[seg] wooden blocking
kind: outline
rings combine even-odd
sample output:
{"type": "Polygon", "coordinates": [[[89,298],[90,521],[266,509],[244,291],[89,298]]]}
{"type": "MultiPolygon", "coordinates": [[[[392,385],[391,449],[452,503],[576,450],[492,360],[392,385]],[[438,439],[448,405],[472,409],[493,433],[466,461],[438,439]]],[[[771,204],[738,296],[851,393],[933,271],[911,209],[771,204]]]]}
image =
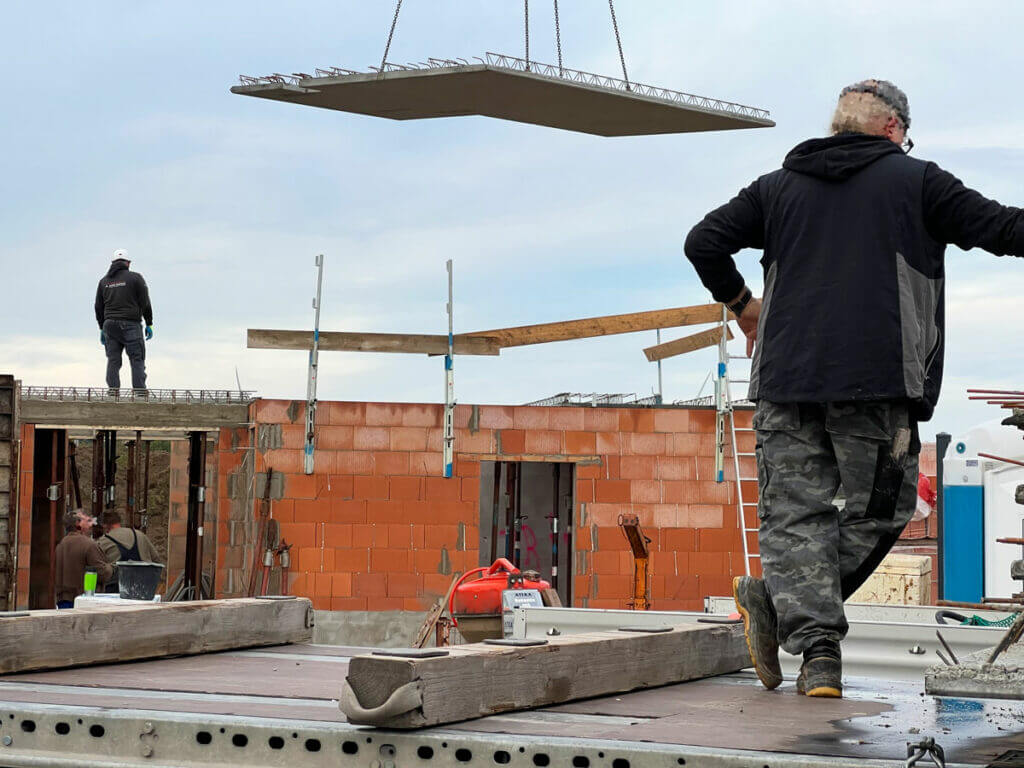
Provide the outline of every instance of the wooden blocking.
{"type": "Polygon", "coordinates": [[[0,619],[0,674],[181,655],[189,655],[240,648],[306,642],[312,640],[312,608],[308,599],[270,600],[244,598],[236,599],[103,607],[96,610],[53,610],[31,611],[28,616],[0,619]]]}
{"type": "MultiPolygon", "coordinates": [[[[646,348],[643,350],[649,362],[653,362],[718,344],[721,339],[721,328],[718,327],[646,348]]],[[[730,328],[726,325],[728,339],[730,340],[734,338],[730,328]]]]}
{"type": "Polygon", "coordinates": [[[889,553],[882,561],[872,574],[867,578],[859,589],[850,596],[849,601],[857,603],[920,605],[928,605],[931,601],[931,587],[932,557],[925,555],[910,555],[889,553]]]}
{"type": "Polygon", "coordinates": [[[549,638],[547,644],[533,647],[508,647],[479,644],[450,647],[448,657],[427,659],[368,656],[353,657],[338,705],[351,723],[405,729],[460,721],[508,711],[532,708],[680,682],[738,671],[751,665],[741,626],[690,624],[659,633],[609,631],[549,638]]]}
{"type": "Polygon", "coordinates": [[[552,588],[548,588],[540,590],[541,596],[544,606],[549,607],[563,607],[560,598],[556,589],[552,588]]]}
{"type": "MultiPolygon", "coordinates": [[[[440,355],[448,353],[448,336],[442,335],[340,332],[321,331],[319,350],[324,351],[344,351],[410,353],[440,355]]],[[[312,345],[312,331],[257,329],[247,329],[247,348],[309,350],[312,345]]],[[[454,353],[460,355],[499,355],[500,349],[497,340],[481,336],[471,338],[456,336],[454,340],[454,353]]]]}

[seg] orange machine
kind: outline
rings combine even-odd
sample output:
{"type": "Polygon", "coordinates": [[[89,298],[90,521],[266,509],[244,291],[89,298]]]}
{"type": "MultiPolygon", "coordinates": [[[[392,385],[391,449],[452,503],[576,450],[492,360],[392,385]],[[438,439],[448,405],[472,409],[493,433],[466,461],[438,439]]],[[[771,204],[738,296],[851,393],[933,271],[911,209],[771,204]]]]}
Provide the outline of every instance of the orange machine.
{"type": "Polygon", "coordinates": [[[514,587],[520,589],[545,590],[550,589],[550,584],[533,573],[524,574],[506,558],[499,558],[491,565],[469,570],[458,579],[449,599],[448,611],[463,637],[470,642],[477,642],[489,638],[500,638],[502,634],[502,591],[514,587]],[[467,581],[472,575],[483,574],[474,581],[467,581]]]}

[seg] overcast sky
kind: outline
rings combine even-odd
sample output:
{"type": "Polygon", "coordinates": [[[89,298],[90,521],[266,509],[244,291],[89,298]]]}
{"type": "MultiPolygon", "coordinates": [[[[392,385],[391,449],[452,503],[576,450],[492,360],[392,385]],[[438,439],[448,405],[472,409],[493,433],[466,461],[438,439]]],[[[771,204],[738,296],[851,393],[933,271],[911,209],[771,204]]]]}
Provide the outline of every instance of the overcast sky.
{"type": "MultiPolygon", "coordinates": [[[[708,302],[709,298],[682,255],[682,242],[691,225],[761,173],[773,170],[793,144],[824,133],[840,87],[869,76],[891,79],[909,93],[916,155],[934,160],[989,196],[1009,204],[1024,204],[1024,101],[1020,97],[1022,5],[1003,2],[618,2],[617,9],[631,79],[769,109],[777,128],[717,133],[609,139],[480,118],[397,122],[231,95],[239,74],[288,73],[332,65],[364,70],[379,61],[394,6],[389,2],[133,2],[8,3],[0,35],[6,99],[0,118],[4,204],[0,210],[2,280],[0,366],[30,384],[103,386],[104,358],[92,309],[95,287],[115,248],[126,248],[151,287],[156,335],[147,352],[152,387],[235,388],[236,368],[243,387],[269,397],[303,398],[306,378],[306,353],[245,349],[245,328],[310,328],[316,253],[326,254],[321,329],[444,333],[445,259],[454,258],[456,332],[708,302]]],[[[1024,261],[948,250],[947,375],[941,404],[924,437],[943,429],[955,433],[998,413],[966,401],[966,386],[1024,387],[1024,345],[1020,344],[1024,261]]],[[[458,358],[456,396],[465,403],[521,403],[563,391],[652,393],[658,379],[640,350],[655,341],[650,333],[507,350],[498,358],[458,358]]],[[[389,59],[399,62],[500,52],[522,55],[522,3],[516,0],[406,0],[389,59]]],[[[438,402],[443,398],[442,362],[424,357],[327,353],[321,355],[320,398],[438,402]]],[[[615,76],[619,64],[604,0],[560,0],[565,65],[615,76]]],[[[695,397],[716,359],[713,349],[664,362],[664,393],[667,400],[695,397]]],[[[531,54],[537,60],[555,62],[551,3],[531,2],[531,54]]],[[[762,285],[757,253],[744,252],[739,264],[752,288],[762,285]]]]}

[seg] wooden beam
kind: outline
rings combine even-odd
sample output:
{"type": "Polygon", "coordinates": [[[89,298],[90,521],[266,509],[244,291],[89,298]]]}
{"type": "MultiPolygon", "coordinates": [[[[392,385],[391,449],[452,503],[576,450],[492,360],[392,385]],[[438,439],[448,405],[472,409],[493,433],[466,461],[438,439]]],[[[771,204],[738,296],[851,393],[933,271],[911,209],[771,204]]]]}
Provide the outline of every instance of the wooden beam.
{"type": "Polygon", "coordinates": [[[677,308],[589,318],[476,332],[455,336],[457,342],[459,338],[494,337],[502,348],[594,337],[681,326],[704,324],[721,321],[722,315],[722,304],[709,304],[677,308]]]}
{"type": "MultiPolygon", "coordinates": [[[[721,339],[721,327],[717,327],[684,337],[646,348],[643,351],[649,361],[653,362],[708,347],[717,345],[721,339]]],[[[726,324],[727,338],[731,341],[734,337],[730,327],[726,324]]]]}
{"type": "MultiPolygon", "coordinates": [[[[324,351],[344,351],[437,354],[446,354],[448,350],[448,340],[446,335],[338,332],[321,331],[319,350],[324,351]]],[[[247,329],[247,348],[309,350],[312,342],[312,331],[257,329],[247,329]]],[[[454,352],[458,355],[498,355],[501,350],[497,340],[482,334],[470,338],[456,336],[454,340],[454,352]]]]}
{"type": "Polygon", "coordinates": [[[100,401],[21,399],[20,422],[51,426],[55,425],[101,429],[143,430],[154,429],[190,429],[198,431],[249,424],[248,405],[243,403],[222,404],[151,401],[100,401]]]}
{"type": "Polygon", "coordinates": [[[267,600],[241,599],[106,606],[95,609],[30,611],[27,616],[0,618],[0,674],[181,655],[189,655],[240,648],[312,641],[311,602],[307,599],[267,600]]]}
{"type": "Polygon", "coordinates": [[[751,665],[740,625],[689,624],[657,632],[608,631],[548,638],[544,645],[515,647],[480,644],[452,646],[444,657],[422,658],[371,655],[352,657],[338,704],[350,722],[389,728],[415,728],[454,722],[520,709],[527,709],[734,672],[751,665]]]}

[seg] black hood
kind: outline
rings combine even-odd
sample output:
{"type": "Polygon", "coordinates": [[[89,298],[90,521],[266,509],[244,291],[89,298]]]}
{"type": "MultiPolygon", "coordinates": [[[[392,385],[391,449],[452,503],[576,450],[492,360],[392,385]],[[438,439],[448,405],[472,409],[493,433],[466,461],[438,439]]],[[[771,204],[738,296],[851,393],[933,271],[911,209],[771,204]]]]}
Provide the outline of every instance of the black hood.
{"type": "Polygon", "coordinates": [[[845,133],[834,136],[806,141],[798,145],[786,156],[782,166],[788,170],[826,180],[841,181],[849,178],[885,155],[903,152],[899,146],[885,137],[853,133],[845,133]]]}
{"type": "Polygon", "coordinates": [[[128,270],[130,262],[125,259],[114,259],[111,263],[106,276],[110,277],[123,270],[128,270]]]}

